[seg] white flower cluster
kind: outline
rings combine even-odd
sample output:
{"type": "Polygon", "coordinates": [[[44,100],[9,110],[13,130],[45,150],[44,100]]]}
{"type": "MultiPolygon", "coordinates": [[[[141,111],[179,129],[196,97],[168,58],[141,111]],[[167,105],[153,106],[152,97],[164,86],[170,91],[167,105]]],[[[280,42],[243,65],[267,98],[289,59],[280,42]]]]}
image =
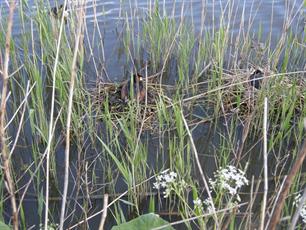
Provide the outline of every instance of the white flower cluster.
{"type": "Polygon", "coordinates": [[[209,198],[208,198],[204,200],[203,204],[206,206],[206,210],[210,213],[214,212],[213,211],[213,200],[212,200],[209,198]]]}
{"type": "Polygon", "coordinates": [[[204,210],[204,206],[206,210],[209,213],[213,212],[213,202],[212,200],[208,198],[203,201],[199,198],[195,199],[197,200],[193,200],[194,205],[194,209],[198,209],[202,211],[204,210]]]}
{"type": "MultiPolygon", "coordinates": [[[[248,185],[248,181],[245,176],[244,172],[238,169],[233,166],[228,166],[224,169],[220,168],[216,173],[214,173],[215,180],[209,179],[210,187],[216,191],[216,192],[221,191],[228,193],[234,198],[238,201],[240,201],[240,198],[238,194],[238,190],[244,185],[248,185]]],[[[193,201],[194,205],[194,209],[198,209],[203,211],[205,207],[205,209],[208,213],[212,213],[213,211],[213,204],[214,204],[212,199],[208,198],[203,201],[199,198],[197,198],[197,199],[193,201]]],[[[231,205],[237,205],[237,201],[233,201],[235,202],[228,204],[231,205]]]]}
{"type": "Polygon", "coordinates": [[[245,174],[242,170],[238,169],[235,167],[230,165],[225,168],[221,168],[215,173],[214,174],[215,179],[214,181],[210,179],[209,181],[211,186],[214,190],[224,190],[234,197],[235,195],[237,199],[240,202],[240,198],[238,194],[238,189],[245,185],[248,185],[249,182],[245,176],[245,174]]]}
{"type": "MultiPolygon", "coordinates": [[[[306,202],[305,202],[302,208],[300,213],[300,217],[301,217],[303,222],[306,224],[306,202]]],[[[301,195],[299,194],[295,197],[294,202],[293,204],[297,207],[298,207],[301,200],[301,195]]]]}
{"type": "Polygon", "coordinates": [[[202,202],[200,198],[195,199],[197,200],[193,200],[194,206],[198,207],[202,207],[202,202]]]}
{"type": "Polygon", "coordinates": [[[171,191],[175,191],[176,188],[184,188],[187,186],[186,182],[182,179],[183,180],[178,179],[177,175],[178,174],[172,171],[168,173],[166,172],[165,172],[160,175],[156,177],[156,182],[152,184],[154,188],[159,190],[160,189],[164,189],[163,193],[165,198],[169,197],[169,196],[171,193],[171,191]]]}

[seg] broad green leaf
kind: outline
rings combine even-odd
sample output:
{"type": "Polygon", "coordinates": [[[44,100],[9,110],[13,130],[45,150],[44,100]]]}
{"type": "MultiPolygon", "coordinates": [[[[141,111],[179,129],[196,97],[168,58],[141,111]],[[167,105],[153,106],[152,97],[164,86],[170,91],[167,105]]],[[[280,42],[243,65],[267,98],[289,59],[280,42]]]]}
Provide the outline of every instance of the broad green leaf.
{"type": "Polygon", "coordinates": [[[0,223],[0,229],[3,230],[11,230],[11,228],[3,222],[1,220],[0,223]]]}
{"type": "MultiPolygon", "coordinates": [[[[112,230],[148,230],[159,227],[169,224],[168,222],[161,218],[156,214],[152,213],[148,213],[150,214],[145,214],[138,217],[128,222],[121,224],[117,226],[112,227],[112,230]]],[[[162,229],[165,230],[174,230],[174,228],[170,226],[166,226],[162,229]]]]}

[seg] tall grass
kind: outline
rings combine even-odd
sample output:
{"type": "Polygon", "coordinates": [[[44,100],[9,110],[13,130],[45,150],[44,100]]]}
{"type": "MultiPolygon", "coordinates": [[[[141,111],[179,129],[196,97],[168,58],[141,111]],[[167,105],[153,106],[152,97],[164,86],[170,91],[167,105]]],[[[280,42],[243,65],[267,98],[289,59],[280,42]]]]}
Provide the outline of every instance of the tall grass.
{"type": "MultiPolygon", "coordinates": [[[[250,229],[260,221],[260,209],[255,203],[243,204],[246,199],[262,201],[263,161],[262,132],[264,97],[269,98],[269,105],[267,137],[268,177],[269,186],[266,210],[264,220],[268,220],[284,177],[295,161],[305,134],[303,130],[303,119],[306,115],[305,102],[305,28],[298,34],[292,26],[297,16],[293,9],[303,10],[299,5],[287,6],[284,27],[274,43],[272,14],[270,33],[263,35],[265,29],[260,23],[254,24],[255,15],[245,15],[246,4],[240,12],[232,0],[216,11],[217,3],[213,0],[210,19],[205,14],[209,6],[203,3],[199,29],[188,16],[189,9],[193,13],[195,5],[173,1],[172,9],[165,8],[156,1],[151,1],[142,15],[132,6],[133,2],[121,1],[119,6],[122,23],[117,24],[119,49],[123,47],[124,61],[122,71],[139,72],[145,76],[148,97],[145,103],[130,99],[127,104],[114,102],[114,97],[120,94],[120,84],[103,84],[98,81],[96,87],[92,87],[88,79],[89,73],[94,72],[97,80],[103,75],[111,79],[107,71],[107,60],[117,62],[114,54],[104,53],[107,41],[96,14],[92,23],[87,21],[76,58],[74,94],[68,108],[73,59],[73,45],[77,36],[77,25],[74,20],[80,8],[69,5],[70,16],[67,25],[62,23],[63,33],[59,40],[60,22],[49,16],[50,4],[34,0],[35,10],[22,0],[18,8],[23,37],[12,37],[10,71],[13,75],[9,78],[11,97],[7,102],[11,111],[16,111],[23,100],[28,82],[34,87],[29,96],[24,119],[18,114],[13,120],[9,134],[13,144],[17,137],[14,129],[23,121],[22,133],[19,137],[17,149],[12,156],[12,167],[18,196],[31,195],[35,198],[39,223],[44,223],[45,227],[61,222],[61,229],[80,223],[92,227],[91,219],[97,215],[99,206],[93,199],[102,199],[104,194],[110,194],[110,203],[105,226],[109,227],[113,221],[119,224],[148,211],[160,213],[172,223],[177,219],[187,220],[183,223],[187,229],[223,228],[236,229],[250,229]],[[213,172],[229,165],[234,165],[245,172],[252,184],[241,191],[242,200],[237,204],[223,190],[208,191],[205,181],[214,177],[213,172]],[[153,176],[166,169],[176,172],[179,179],[185,181],[186,186],[174,186],[168,199],[152,187],[153,176]],[[55,210],[48,205],[53,199],[62,201],[64,156],[62,149],[68,142],[70,149],[68,165],[67,200],[60,219],[55,210]],[[249,77],[256,68],[261,68],[266,75],[260,90],[250,86],[249,77]],[[204,200],[211,196],[216,213],[208,214],[207,207],[196,207],[192,200],[204,200]],[[23,171],[17,159],[22,158],[27,162],[35,163],[23,171]],[[67,142],[66,126],[71,116],[70,135],[67,142]],[[32,155],[23,157],[22,148],[27,149],[32,155]],[[233,28],[234,22],[241,20],[238,27],[233,28]],[[45,177],[50,171],[50,177],[46,184],[45,177]],[[143,65],[147,66],[148,73],[144,74],[143,65]],[[236,204],[242,206],[240,215],[236,204]],[[175,11],[178,4],[181,8],[179,13],[175,11]],[[49,169],[45,158],[49,155],[49,169]],[[95,27],[93,35],[89,34],[93,26],[95,27]],[[51,195],[45,196],[47,189],[51,195]]],[[[287,202],[284,207],[282,225],[287,226],[294,209],[294,196],[302,190],[305,180],[304,170],[300,170],[294,179],[287,202]]],[[[10,224],[10,218],[4,215],[8,205],[6,199],[3,174],[1,174],[1,196],[4,200],[0,205],[4,221],[10,224]]],[[[27,207],[23,199],[19,214],[20,226],[38,225],[27,219],[27,207]]],[[[98,14],[97,6],[88,1],[86,9],[98,14]]],[[[0,46],[2,51],[6,42],[0,32],[0,46]]],[[[253,12],[259,12],[252,3],[253,12]]],[[[132,77],[130,72],[125,78],[132,77]]],[[[302,222],[297,226],[302,229],[302,222]]]]}

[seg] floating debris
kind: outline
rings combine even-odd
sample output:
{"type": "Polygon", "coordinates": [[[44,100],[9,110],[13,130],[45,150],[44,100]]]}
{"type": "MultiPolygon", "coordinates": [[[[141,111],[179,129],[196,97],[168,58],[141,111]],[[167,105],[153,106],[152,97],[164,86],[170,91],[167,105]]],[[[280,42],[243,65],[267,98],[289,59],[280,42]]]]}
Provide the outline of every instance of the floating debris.
{"type": "Polygon", "coordinates": [[[163,88],[164,87],[154,83],[157,75],[154,75],[144,78],[139,74],[131,76],[134,78],[133,83],[129,80],[123,82],[118,84],[114,83],[97,82],[96,87],[91,90],[90,94],[94,101],[95,109],[96,112],[107,110],[112,114],[113,121],[116,123],[118,119],[126,117],[133,107],[140,121],[145,117],[144,129],[148,129],[152,130],[156,126],[153,124],[157,123],[157,118],[156,114],[157,106],[159,95],[165,93],[163,88]],[[136,78],[136,85],[133,85],[135,80],[136,78]],[[135,95],[131,90],[136,91],[135,95]],[[137,80],[139,85],[137,90],[137,80]]]}

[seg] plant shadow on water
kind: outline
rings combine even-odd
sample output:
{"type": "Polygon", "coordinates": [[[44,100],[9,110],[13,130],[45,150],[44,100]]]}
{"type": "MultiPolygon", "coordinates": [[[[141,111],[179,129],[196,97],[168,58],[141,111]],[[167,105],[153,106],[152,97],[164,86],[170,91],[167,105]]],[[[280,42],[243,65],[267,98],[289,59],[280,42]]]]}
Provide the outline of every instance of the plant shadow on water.
{"type": "MultiPolygon", "coordinates": [[[[71,117],[67,115],[74,53],[74,44],[77,38],[79,11],[85,7],[68,1],[69,18],[63,25],[63,34],[61,40],[57,40],[60,33],[60,19],[54,20],[48,11],[57,3],[51,2],[32,1],[32,6],[21,1],[17,8],[12,41],[10,69],[13,74],[9,81],[11,94],[8,100],[7,118],[13,122],[7,127],[9,149],[13,149],[12,161],[21,228],[28,229],[39,229],[46,218],[45,214],[47,173],[46,154],[49,138],[49,128],[53,89],[55,110],[50,153],[49,179],[48,188],[50,202],[48,220],[50,229],[55,228],[61,220],[61,207],[64,188],[65,158],[67,143],[67,121],[71,118],[70,133],[69,181],[66,202],[64,228],[97,229],[101,223],[104,195],[109,194],[108,214],[103,228],[109,229],[149,212],[158,214],[170,223],[177,222],[174,229],[251,229],[260,227],[264,194],[264,180],[268,180],[269,184],[265,223],[268,223],[284,179],[296,159],[305,134],[303,130],[303,117],[306,117],[305,100],[306,89],[305,70],[306,63],[304,11],[298,3],[286,5],[269,0],[261,5],[246,0],[244,5],[230,1],[224,5],[214,2],[206,5],[199,1],[149,1],[118,1],[114,2],[88,1],[85,5],[86,13],[76,65],[74,90],[71,117]],[[137,101],[137,89],[131,79],[129,83],[131,94],[124,101],[121,96],[122,85],[138,72],[145,78],[142,86],[147,98],[137,101]],[[268,126],[268,178],[264,177],[263,105],[265,96],[269,99],[268,126]],[[264,21],[257,22],[258,17],[264,17],[264,21]],[[198,163],[205,175],[203,179],[198,163]],[[266,12],[259,10],[266,6],[266,12]],[[58,43],[60,52],[56,53],[58,43]]],[[[295,178],[284,208],[281,228],[287,228],[295,209],[294,202],[305,184],[305,168],[295,178]]],[[[1,173],[2,215],[5,223],[11,224],[11,205],[4,184],[4,177],[1,173]]],[[[1,50],[5,47],[4,36],[0,33],[1,50]]],[[[7,7],[1,7],[2,16],[6,17],[7,7]]],[[[297,227],[303,229],[303,221],[299,220],[297,227]]],[[[5,32],[5,22],[1,22],[1,30],[5,32]]]]}

